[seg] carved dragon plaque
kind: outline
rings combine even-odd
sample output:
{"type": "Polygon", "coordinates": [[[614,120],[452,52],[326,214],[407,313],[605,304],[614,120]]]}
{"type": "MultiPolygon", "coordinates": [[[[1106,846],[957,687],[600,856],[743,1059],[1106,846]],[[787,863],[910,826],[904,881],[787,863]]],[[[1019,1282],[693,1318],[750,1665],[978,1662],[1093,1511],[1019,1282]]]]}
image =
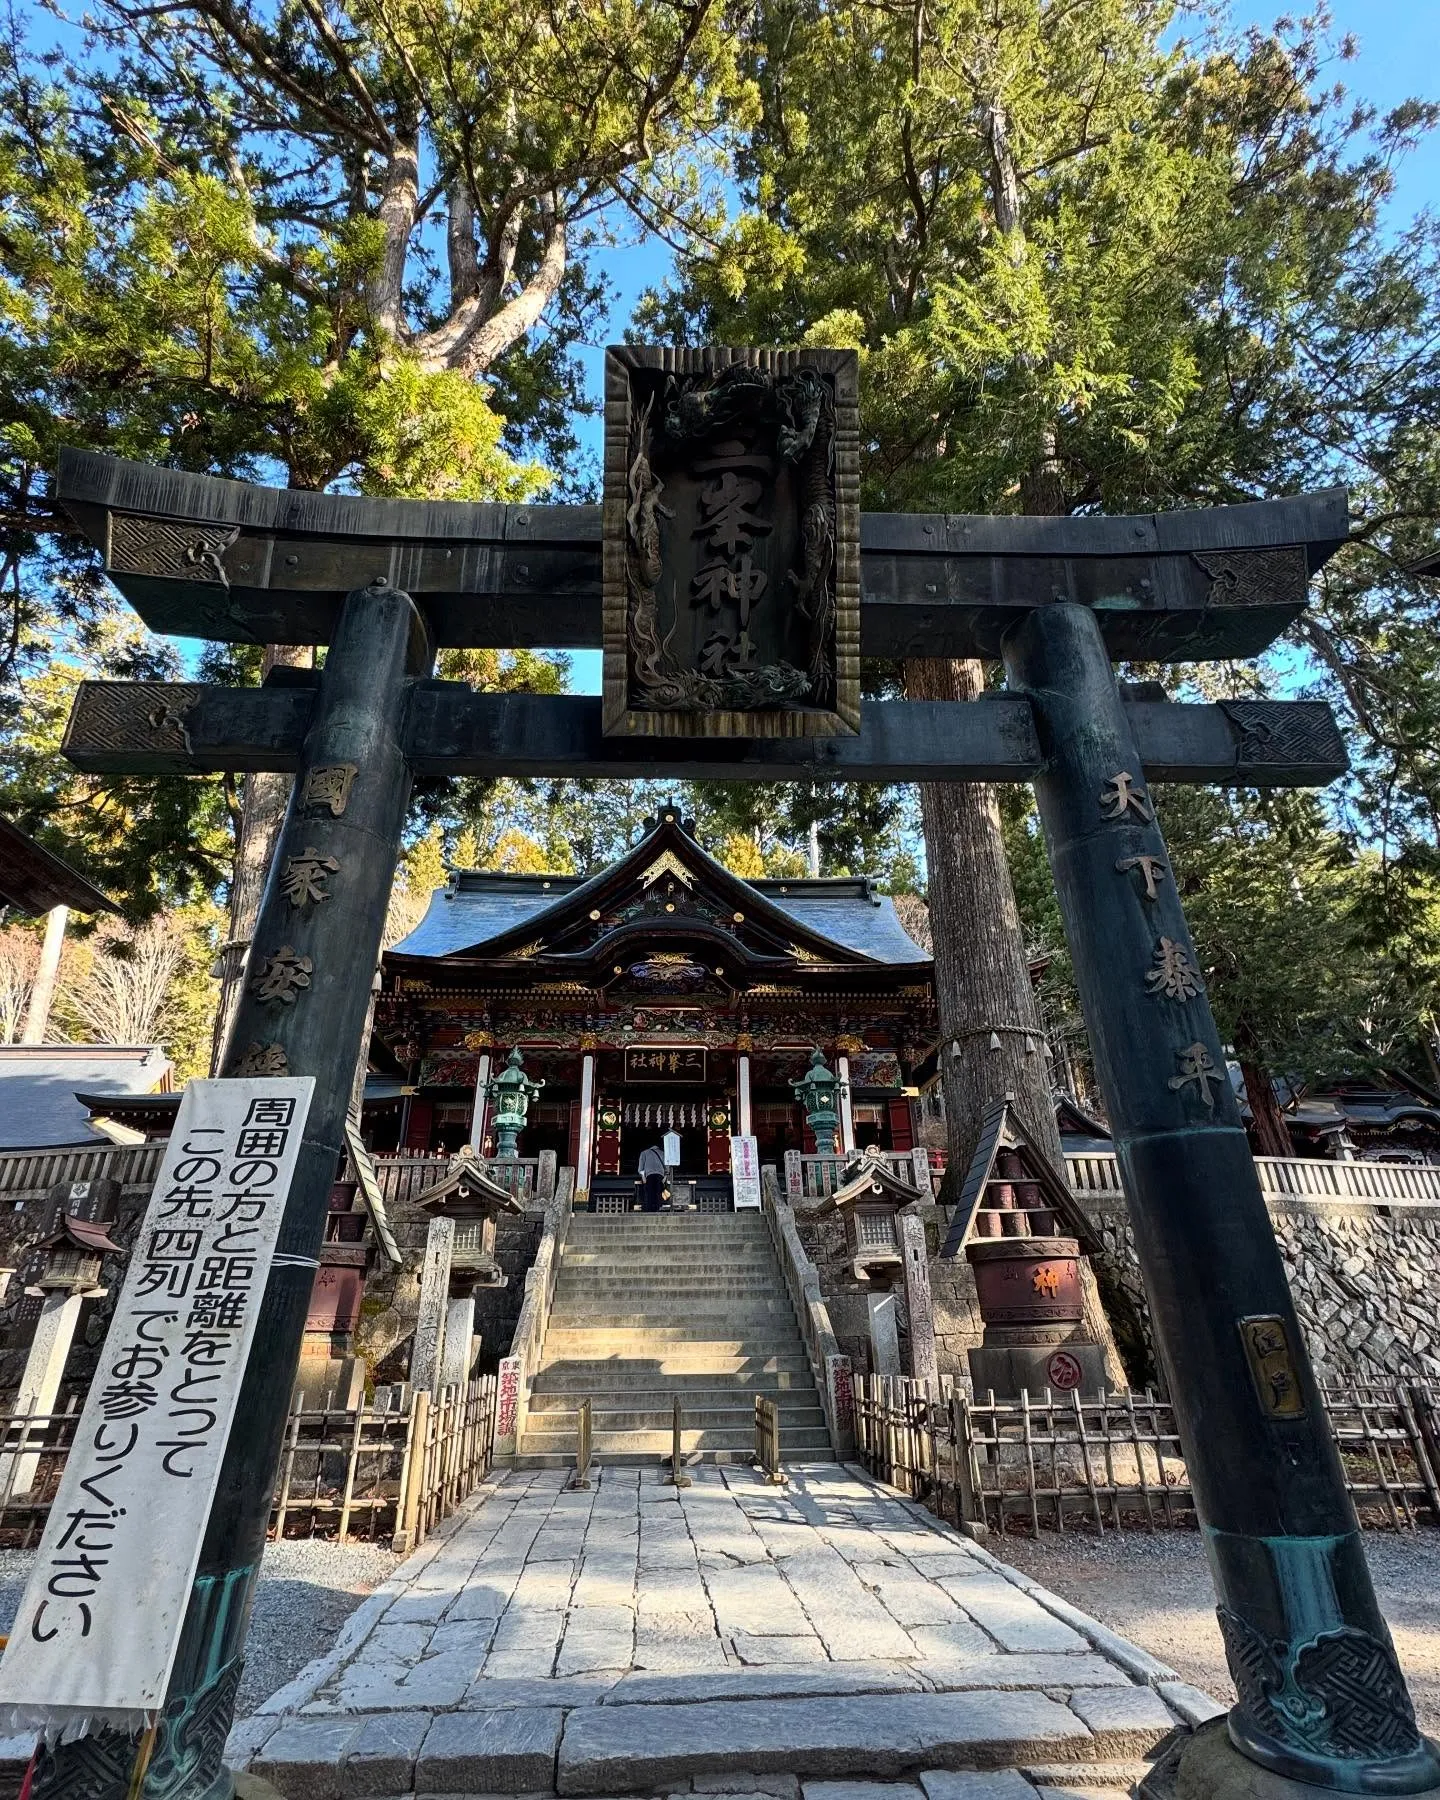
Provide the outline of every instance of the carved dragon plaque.
{"type": "Polygon", "coordinates": [[[621,349],[607,351],[604,516],[604,730],[613,736],[830,737],[859,731],[858,363],[854,352],[621,349]]]}

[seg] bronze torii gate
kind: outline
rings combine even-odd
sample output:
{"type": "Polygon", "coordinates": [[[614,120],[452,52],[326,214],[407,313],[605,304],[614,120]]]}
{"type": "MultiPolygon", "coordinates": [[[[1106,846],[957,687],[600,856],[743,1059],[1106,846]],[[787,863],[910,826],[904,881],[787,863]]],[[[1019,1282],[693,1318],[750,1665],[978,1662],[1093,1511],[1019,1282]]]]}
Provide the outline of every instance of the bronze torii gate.
{"type": "MultiPolygon", "coordinates": [[[[157,1745],[143,1784],[151,1800],[224,1795],[223,1756],[283,1428],[413,774],[541,774],[1033,781],[1209,1557],[1237,1700],[1228,1730],[1259,1781],[1264,1770],[1340,1791],[1404,1795],[1440,1785],[1440,1762],[1420,1733],[1372,1586],[1146,784],[1148,780],[1318,786],[1347,766],[1328,707],[1284,702],[1180,706],[1117,686],[1114,658],[1174,661],[1254,656],[1304,609],[1308,579],[1347,535],[1345,491],[1247,506],[1116,519],[859,515],[854,359],[834,353],[624,351],[608,356],[605,508],[380,501],[277,491],[67,453],[57,497],[104,554],[108,575],[155,630],[231,641],[328,644],[322,672],[279,669],[258,689],[95,682],[79,692],[64,749],[79,769],[102,772],[293,771],[297,779],[262,903],[222,1072],[313,1074],[317,1087],[261,1321],[264,1353],[247,1370],[157,1745]],[[480,695],[430,676],[437,645],[590,646],[605,641],[605,699],[480,695]],[[1008,692],[976,703],[859,702],[857,655],[1003,658],[1008,692]]],[[[34,1796],[122,1794],[136,1746],[111,1733],[42,1756],[34,1796]]]]}

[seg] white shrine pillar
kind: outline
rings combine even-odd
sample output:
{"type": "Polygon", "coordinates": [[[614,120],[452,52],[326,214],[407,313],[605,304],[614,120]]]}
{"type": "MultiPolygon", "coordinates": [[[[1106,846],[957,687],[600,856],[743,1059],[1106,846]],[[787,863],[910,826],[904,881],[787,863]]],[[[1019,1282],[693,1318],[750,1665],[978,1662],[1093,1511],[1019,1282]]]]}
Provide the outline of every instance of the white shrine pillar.
{"type": "Polygon", "coordinates": [[[591,1179],[595,1122],[595,1095],[594,1090],[595,1056],[588,1052],[582,1055],[581,1076],[579,1136],[575,1182],[575,1198],[578,1204],[582,1194],[587,1195],[591,1179]]]}
{"type": "MultiPolygon", "coordinates": [[[[17,1395],[14,1413],[17,1417],[49,1415],[54,1408],[85,1295],[66,1288],[45,1290],[40,1314],[17,1395]]],[[[27,1453],[16,1458],[12,1493],[19,1495],[29,1493],[39,1468],[39,1452],[27,1453]]]]}
{"type": "Polygon", "coordinates": [[[753,1136],[750,1073],[750,1059],[748,1054],[742,1053],[737,1060],[737,1129],[739,1136],[753,1136]]]}
{"type": "Polygon", "coordinates": [[[441,1386],[455,1229],[453,1219],[434,1218],[428,1228],[421,1280],[419,1303],[410,1364],[410,1380],[415,1389],[433,1392],[441,1386]]]}
{"type": "Polygon", "coordinates": [[[837,1077],[839,1085],[840,1143],[841,1154],[853,1152],[856,1148],[850,1089],[850,1078],[848,1056],[838,1056],[837,1061],[837,1077]]]}
{"type": "Polygon", "coordinates": [[[483,1149],[488,1107],[488,1086],[490,1077],[491,1057],[487,1051],[479,1056],[475,1086],[469,1144],[478,1156],[483,1156],[483,1149]]]}
{"type": "Polygon", "coordinates": [[[19,1042],[26,1045],[43,1044],[56,988],[68,917],[69,907],[61,905],[50,909],[46,916],[46,924],[40,959],[29,998],[26,1014],[19,1042]]]}

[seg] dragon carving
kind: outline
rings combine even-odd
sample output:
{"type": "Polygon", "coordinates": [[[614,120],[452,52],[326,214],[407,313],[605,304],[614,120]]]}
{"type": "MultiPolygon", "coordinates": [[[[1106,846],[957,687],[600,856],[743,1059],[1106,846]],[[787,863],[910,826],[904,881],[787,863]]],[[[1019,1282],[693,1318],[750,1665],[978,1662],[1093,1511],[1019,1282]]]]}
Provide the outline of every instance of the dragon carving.
{"type": "Polygon", "coordinates": [[[714,373],[668,378],[658,419],[654,391],[634,408],[628,451],[626,526],[629,649],[637,706],[648,711],[771,710],[806,699],[822,704],[834,696],[833,646],[835,611],[834,403],[827,382],[809,369],[777,377],[744,364],[733,364],[714,373]],[[807,669],[784,662],[705,673],[679,664],[670,649],[680,619],[676,594],[669,595],[677,623],[662,638],[659,602],[663,574],[662,523],[677,516],[661,499],[666,485],[654,468],[658,446],[699,451],[722,437],[753,428],[757,422],[770,428],[780,463],[795,467],[800,509],[800,566],[785,572],[797,612],[809,624],[807,669]]]}

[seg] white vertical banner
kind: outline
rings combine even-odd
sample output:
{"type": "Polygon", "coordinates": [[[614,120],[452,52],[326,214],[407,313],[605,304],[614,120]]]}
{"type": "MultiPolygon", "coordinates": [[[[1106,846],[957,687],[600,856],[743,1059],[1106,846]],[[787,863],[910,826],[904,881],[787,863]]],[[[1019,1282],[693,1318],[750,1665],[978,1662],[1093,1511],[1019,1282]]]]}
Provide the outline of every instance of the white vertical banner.
{"type": "Polygon", "coordinates": [[[736,1211],[762,1208],[761,1176],[757,1140],[753,1135],[732,1135],[731,1140],[731,1167],[734,1207],[736,1211]]]}
{"type": "Polygon", "coordinates": [[[313,1077],[195,1080],[187,1085],[39,1549],[0,1666],[0,1730],[72,1737],[109,1725],[133,1732],[151,1723],[162,1707],[225,1449],[314,1089],[313,1077]]]}

